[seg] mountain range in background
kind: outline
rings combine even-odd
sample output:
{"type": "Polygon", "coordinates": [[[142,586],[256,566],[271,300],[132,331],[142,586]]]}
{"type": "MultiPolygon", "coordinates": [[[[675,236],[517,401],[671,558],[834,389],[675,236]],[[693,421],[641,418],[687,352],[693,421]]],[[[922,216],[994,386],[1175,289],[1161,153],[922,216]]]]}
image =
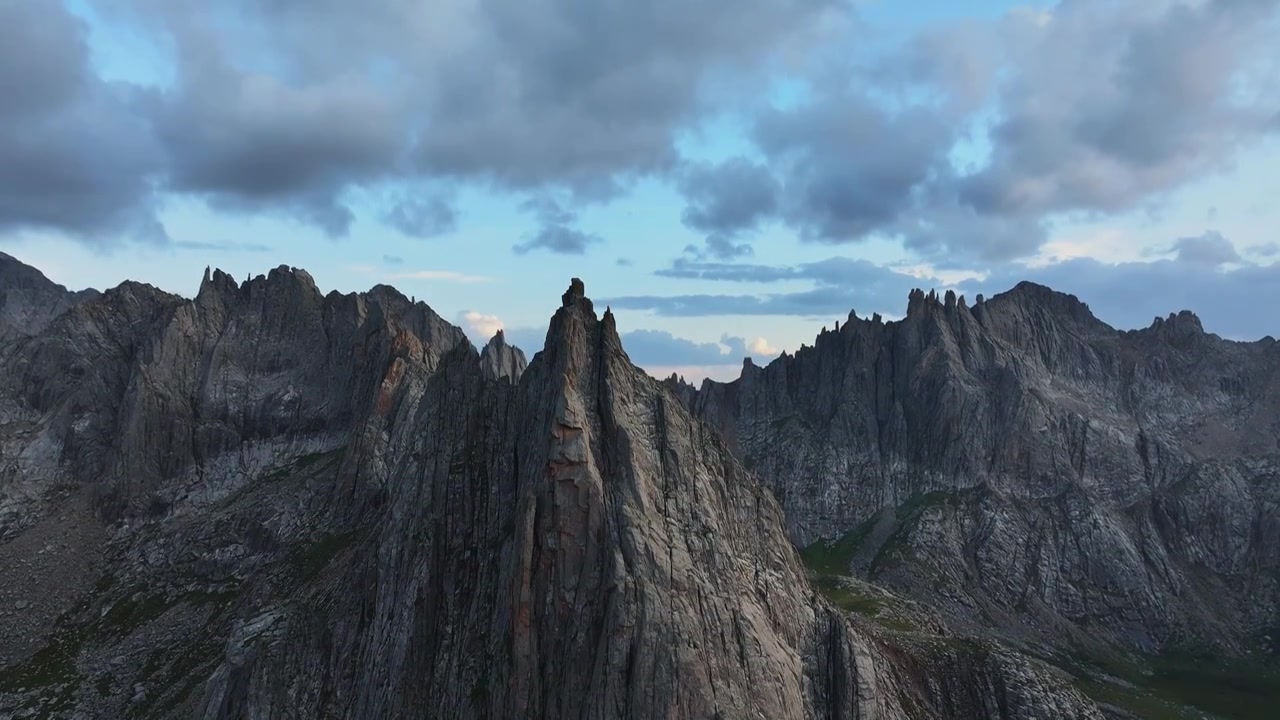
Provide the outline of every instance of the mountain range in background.
{"type": "Polygon", "coordinates": [[[608,309],[600,316],[575,279],[554,311],[543,348],[530,360],[499,333],[480,350],[428,307],[382,285],[362,294],[321,293],[305,271],[283,267],[242,283],[208,271],[194,300],[131,282],[104,292],[72,292],[0,253],[0,578],[0,716],[101,718],[390,717],[953,718],[1270,717],[1280,686],[1280,342],[1226,342],[1185,311],[1133,333],[1112,330],[1073,297],[1027,283],[987,300],[913,292],[901,322],[853,317],[799,351],[726,383],[652,379],[630,363],[608,309]]]}

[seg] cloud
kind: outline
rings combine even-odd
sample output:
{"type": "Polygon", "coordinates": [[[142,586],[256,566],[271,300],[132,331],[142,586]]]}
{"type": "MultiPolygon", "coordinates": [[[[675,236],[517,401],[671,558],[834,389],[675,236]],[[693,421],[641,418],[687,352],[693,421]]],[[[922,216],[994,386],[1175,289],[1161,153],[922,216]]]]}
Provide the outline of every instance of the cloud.
{"type": "Polygon", "coordinates": [[[132,85],[102,82],[91,70],[86,27],[59,3],[36,0],[12,0],[0,4],[0,144],[0,232],[28,228],[55,229],[97,245],[113,244],[126,236],[154,242],[167,241],[164,229],[154,220],[154,178],[165,162],[142,113],[149,100],[147,93],[132,85]]]}
{"type": "Polygon", "coordinates": [[[665,316],[741,315],[797,315],[806,317],[843,316],[853,309],[868,308],[872,311],[896,310],[912,288],[944,285],[938,278],[922,277],[859,259],[833,257],[825,260],[792,266],[678,261],[654,274],[665,277],[742,284],[750,283],[766,285],[788,281],[809,281],[815,286],[808,290],[773,293],[718,294],[694,294],[667,296],[626,296],[610,298],[605,301],[618,308],[649,310],[665,316]]]}
{"type": "Polygon", "coordinates": [[[726,259],[750,254],[750,246],[744,243],[734,243],[733,239],[756,228],[763,222],[776,214],[780,185],[767,166],[739,157],[717,164],[693,164],[684,169],[677,184],[687,204],[682,216],[684,225],[708,234],[706,252],[715,258],[726,259]]]}
{"type": "Polygon", "coordinates": [[[620,335],[624,347],[632,361],[641,366],[695,365],[700,366],[724,364],[740,365],[744,357],[753,356],[765,363],[779,353],[762,338],[757,338],[751,341],[738,337],[723,335],[718,343],[712,342],[701,343],[678,337],[666,331],[643,329],[626,332],[620,335]]]}
{"type": "MultiPolygon", "coordinates": [[[[845,287],[820,287],[809,290],[783,293],[761,294],[697,294],[666,296],[638,295],[611,298],[607,301],[614,307],[622,309],[647,310],[662,316],[679,317],[777,315],[813,318],[843,318],[853,308],[888,308],[902,303],[891,303],[884,293],[845,287]]],[[[929,284],[913,278],[902,285],[907,289],[895,296],[904,299],[911,288],[929,284]]]]}
{"type": "Polygon", "coordinates": [[[1002,86],[999,98],[1001,117],[992,130],[992,151],[989,166],[959,182],[963,201],[985,214],[1035,214],[1079,210],[1118,211],[1132,208],[1150,197],[1227,166],[1236,148],[1271,131],[1266,124],[1276,105],[1247,87],[1247,74],[1275,34],[1275,3],[1214,0],[1198,3],[1109,3],[1085,0],[1057,5],[1045,21],[1022,13],[1004,21],[1008,61],[1017,74],[1002,86]]]}
{"type": "MultiPolygon", "coordinates": [[[[386,189],[428,181],[472,184],[501,191],[566,190],[575,200],[608,198],[636,178],[668,173],[679,164],[676,136],[726,100],[713,90],[769,72],[777,58],[804,55],[848,12],[843,0],[743,0],[729,14],[714,0],[589,4],[576,0],[533,0],[522,4],[452,0],[423,4],[393,0],[260,3],[238,0],[216,5],[190,0],[90,0],[82,11],[149,48],[174,72],[154,87],[104,82],[89,63],[86,27],[56,2],[12,0],[0,7],[0,124],[0,229],[31,226],[59,228],[91,243],[108,231],[165,238],[152,213],[156,193],[201,197],[219,211],[287,213],[336,237],[347,233],[353,220],[352,191],[386,189]]],[[[421,201],[391,208],[384,220],[415,237],[440,233],[454,222],[438,204],[421,201]]],[[[540,234],[529,247],[581,248],[591,235],[556,228],[540,234]]]]}
{"type": "Polygon", "coordinates": [[[400,280],[428,280],[466,284],[475,284],[492,282],[494,278],[486,276],[467,274],[453,271],[421,270],[420,271],[398,272],[389,276],[393,279],[400,280]]]}
{"type": "Polygon", "coordinates": [[[911,108],[892,114],[873,103],[866,94],[847,87],[843,81],[825,89],[821,98],[787,111],[767,110],[758,119],[753,133],[757,143],[784,178],[781,214],[807,240],[828,243],[857,242],[890,226],[911,209],[915,197],[946,157],[952,142],[951,130],[941,116],[926,108],[911,108]]]}
{"type": "Polygon", "coordinates": [[[400,265],[404,262],[402,257],[388,254],[383,254],[383,263],[390,265],[400,265]]]}
{"type": "Polygon", "coordinates": [[[1036,265],[1014,262],[995,265],[985,277],[944,281],[930,273],[915,274],[861,260],[837,257],[812,263],[786,266],[679,261],[656,274],[666,277],[765,286],[784,282],[809,281],[814,287],[800,291],[727,294],[637,295],[605,299],[615,308],[650,311],[663,316],[711,316],[789,315],[818,318],[843,316],[853,309],[863,316],[876,312],[892,317],[902,314],[911,288],[954,289],[971,297],[979,293],[991,296],[1028,280],[1081,297],[1101,319],[1122,330],[1148,326],[1153,318],[1188,308],[1200,315],[1207,330],[1235,339],[1251,340],[1278,333],[1272,310],[1280,300],[1280,263],[1258,264],[1241,259],[1228,239],[1213,231],[1198,237],[1179,239],[1169,247],[1173,257],[1154,261],[1108,263],[1089,258],[1075,258],[1036,265]]]}
{"type": "Polygon", "coordinates": [[[1188,183],[1229,167],[1238,150],[1277,132],[1280,101],[1265,88],[1269,41],[1280,28],[1275,2],[1121,3],[1075,0],[1046,11],[1015,10],[996,21],[967,20],[928,28],[901,48],[865,65],[847,64],[810,78],[808,98],[794,105],[758,113],[750,137],[766,164],[752,174],[703,171],[696,187],[685,189],[694,228],[718,230],[725,253],[714,248],[695,257],[725,259],[739,254],[733,233],[769,219],[781,219],[808,241],[837,244],[891,237],[939,267],[967,268],[1032,256],[1048,239],[1047,226],[1056,219],[1079,213],[1114,214],[1149,205],[1188,183]],[[778,179],[777,204],[761,201],[768,176],[778,179]]]}
{"type": "Polygon", "coordinates": [[[1219,233],[1210,231],[1200,236],[1181,238],[1175,241],[1172,248],[1179,261],[1214,267],[1241,261],[1239,254],[1231,243],[1219,233]]]}
{"type": "Polygon", "coordinates": [[[722,3],[706,0],[587,4],[577,0],[535,0],[527,3],[480,3],[470,42],[442,59],[434,93],[428,99],[435,123],[416,149],[420,162],[437,174],[487,178],[503,186],[527,189],[556,184],[590,196],[609,191],[625,176],[665,172],[676,165],[675,132],[704,108],[704,82],[750,74],[777,52],[802,50],[829,19],[844,11],[844,3],[833,0],[744,0],[727,14],[722,3]]]}
{"type": "Polygon", "coordinates": [[[1247,253],[1254,256],[1264,258],[1271,258],[1280,255],[1280,243],[1276,242],[1269,242],[1251,246],[1246,249],[1247,253]]]}
{"type": "Polygon", "coordinates": [[[428,197],[411,197],[401,198],[383,217],[384,221],[404,234],[416,238],[429,238],[452,232],[457,226],[457,211],[447,199],[437,196],[428,197]]]}
{"type": "Polygon", "coordinates": [[[373,0],[356,7],[341,2],[234,3],[241,24],[210,23],[227,12],[190,1],[134,0],[165,18],[168,28],[220,28],[202,37],[193,32],[175,33],[185,54],[202,45],[222,49],[243,40],[246,27],[259,28],[277,60],[305,83],[335,77],[352,68],[378,67],[385,94],[402,101],[415,131],[402,136],[411,152],[406,170],[434,177],[468,179],[523,191],[553,185],[591,194],[613,186],[624,176],[661,171],[675,164],[674,132],[696,114],[703,100],[703,84],[713,75],[749,74],[779,50],[802,47],[829,15],[841,12],[842,3],[832,0],[744,0],[729,14],[714,0],[667,0],[587,6],[578,0],[533,0],[521,3],[450,1],[426,4],[373,0]],[[342,63],[333,58],[333,47],[342,47],[342,63]]]}
{"type": "Polygon", "coordinates": [[[584,232],[579,229],[558,225],[544,227],[527,239],[513,246],[516,253],[524,254],[536,249],[545,249],[555,253],[562,254],[583,255],[589,246],[604,241],[599,235],[584,232]]]}
{"type": "Polygon", "coordinates": [[[341,197],[347,186],[370,183],[388,176],[401,149],[401,122],[391,101],[365,80],[354,76],[341,76],[297,87],[287,85],[270,76],[235,70],[222,57],[184,56],[179,88],[163,94],[154,117],[159,137],[167,150],[169,188],[208,198],[215,207],[259,211],[283,208],[334,236],[345,236],[354,216],[341,197]]]}
{"type": "MultiPolygon", "coordinates": [[[[1278,15],[1272,1],[1120,2],[1073,0],[1044,11],[1015,10],[1002,18],[935,25],[882,57],[849,61],[849,46],[863,41],[847,0],[741,0],[728,12],[715,0],[590,3],[574,0],[404,2],[127,0],[88,0],[88,7],[173,65],[173,77],[153,86],[103,80],[90,61],[88,28],[60,3],[10,0],[0,10],[0,231],[49,227],[97,245],[126,236],[166,242],[154,209],[172,195],[202,198],[217,210],[285,213],[337,237],[350,231],[354,198],[431,185],[563,198],[568,219],[546,222],[515,244],[516,250],[583,254],[602,238],[577,226],[573,206],[614,197],[642,177],[671,181],[686,201],[682,220],[706,238],[693,260],[745,258],[754,233],[767,222],[783,222],[808,242],[839,244],[890,238],[935,267],[970,268],[1033,256],[1047,240],[1046,228],[1064,216],[1128,212],[1228,166],[1240,150],[1280,131],[1280,103],[1265,82],[1278,15]],[[742,120],[748,147],[711,163],[682,158],[676,139],[726,115],[742,120]],[[775,78],[805,88],[800,101],[774,105],[769,98],[775,78]]],[[[458,218],[445,198],[399,199],[381,218],[406,234],[423,237],[450,231],[458,218]]]]}
{"type": "Polygon", "coordinates": [[[513,250],[521,255],[536,249],[543,249],[560,254],[584,255],[589,246],[603,242],[603,238],[595,234],[585,232],[573,226],[577,221],[577,214],[567,209],[556,201],[547,197],[539,197],[527,201],[521,205],[522,209],[533,213],[542,227],[521,242],[514,245],[513,250]]]}
{"type": "Polygon", "coordinates": [[[269,252],[271,247],[262,243],[250,242],[239,242],[231,241],[219,242],[189,241],[175,240],[171,243],[174,248],[178,249],[210,251],[250,252],[257,253],[269,252]]]}
{"type": "Polygon", "coordinates": [[[484,314],[471,310],[459,312],[458,321],[476,343],[481,344],[485,343],[499,331],[504,329],[504,324],[498,316],[484,314]]]}

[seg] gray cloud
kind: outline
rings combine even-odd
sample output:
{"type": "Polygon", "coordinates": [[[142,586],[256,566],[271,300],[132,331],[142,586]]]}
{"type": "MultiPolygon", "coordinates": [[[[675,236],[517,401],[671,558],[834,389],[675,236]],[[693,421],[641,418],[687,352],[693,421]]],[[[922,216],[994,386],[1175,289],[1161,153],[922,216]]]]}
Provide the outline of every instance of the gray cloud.
{"type": "Polygon", "coordinates": [[[420,161],[433,172],[462,177],[484,177],[508,187],[531,188],[554,183],[591,195],[609,192],[621,176],[665,171],[675,166],[674,132],[703,109],[702,85],[712,76],[730,78],[751,72],[775,51],[803,48],[816,28],[845,5],[837,0],[752,0],[736,3],[730,13],[716,0],[663,0],[603,4],[586,0],[538,0],[520,3],[482,2],[475,42],[445,58],[430,102],[434,123],[417,148],[420,161]]]}
{"type": "Polygon", "coordinates": [[[1246,251],[1251,255],[1264,258],[1274,257],[1280,254],[1280,243],[1274,242],[1268,242],[1255,245],[1248,247],[1246,251]]]}
{"type": "Polygon", "coordinates": [[[169,159],[168,181],[170,189],[208,197],[215,206],[254,211],[284,208],[335,236],[345,236],[354,217],[340,197],[348,185],[369,183],[389,175],[400,151],[402,127],[392,102],[367,82],[349,76],[330,79],[297,88],[270,77],[236,70],[211,52],[184,58],[178,89],[164,94],[154,115],[159,139],[164,143],[169,159]]]}
{"type": "Polygon", "coordinates": [[[453,205],[445,198],[439,196],[403,197],[384,215],[384,221],[404,234],[415,238],[428,238],[452,232],[457,226],[458,215],[453,205]]]}
{"type": "Polygon", "coordinates": [[[1197,177],[1225,167],[1240,144],[1268,132],[1266,118],[1276,111],[1274,101],[1241,91],[1241,74],[1270,42],[1276,29],[1275,3],[1210,0],[1201,4],[1163,3],[1113,4],[1084,0],[1057,5],[1048,22],[1023,12],[1006,21],[1010,59],[1019,72],[1000,92],[1001,119],[994,128],[990,166],[960,183],[965,201],[986,214],[1043,213],[1076,210],[1122,211],[1197,177]]]}
{"type": "MultiPolygon", "coordinates": [[[[649,330],[636,330],[621,334],[622,343],[631,360],[641,366],[704,365],[737,364],[742,362],[743,358],[752,355],[744,338],[726,335],[722,336],[719,343],[699,343],[675,336],[665,331],[649,330]]],[[[765,363],[775,355],[758,355],[752,359],[765,363]]]]}
{"type": "Polygon", "coordinates": [[[59,4],[34,0],[13,0],[0,4],[0,138],[0,231],[27,228],[53,228],[105,243],[115,242],[123,233],[151,241],[164,241],[165,233],[153,218],[153,175],[162,165],[162,157],[140,112],[147,99],[145,93],[128,85],[102,82],[90,70],[85,27],[59,4]]]}
{"type": "Polygon", "coordinates": [[[855,308],[867,314],[874,312],[892,313],[898,310],[911,288],[941,284],[936,280],[923,279],[863,260],[835,257],[826,260],[792,266],[779,266],[751,264],[677,261],[669,268],[657,272],[659,276],[710,281],[768,284],[784,281],[808,280],[816,286],[809,290],[777,293],[743,294],[698,294],[667,296],[625,296],[605,300],[614,307],[651,311],[668,316],[757,315],[793,315],[807,317],[843,317],[855,308]]]}
{"type": "Polygon", "coordinates": [[[1179,261],[1214,267],[1225,264],[1240,262],[1241,258],[1231,243],[1219,233],[1211,231],[1200,236],[1180,238],[1174,242],[1172,249],[1179,261]]]}
{"type": "MultiPolygon", "coordinates": [[[[985,279],[961,281],[955,289],[972,297],[980,292],[990,296],[1028,280],[1079,296],[1103,320],[1123,330],[1148,326],[1153,318],[1188,308],[1200,315],[1207,330],[1235,339],[1251,340],[1280,333],[1273,309],[1280,301],[1280,263],[1258,264],[1240,259],[1227,239],[1213,232],[1197,237],[1180,239],[1170,247],[1174,257],[1151,262],[1105,263],[1090,259],[1077,259],[1036,267],[1011,262],[995,266],[985,279]]],[[[948,286],[936,278],[920,278],[863,260],[832,258],[818,262],[789,266],[679,261],[657,273],[663,277],[762,285],[806,279],[815,287],[803,291],[771,293],[656,295],[615,297],[607,300],[613,307],[651,311],[667,316],[791,315],[809,317],[841,317],[854,308],[863,316],[876,312],[895,317],[904,311],[909,290],[916,287],[942,289],[948,286]]]]}
{"type": "Polygon", "coordinates": [[[604,241],[600,236],[574,228],[561,225],[545,226],[539,230],[527,239],[513,246],[515,252],[522,254],[538,249],[543,249],[560,254],[583,255],[590,246],[604,241]]]}
{"type": "MultiPolygon", "coordinates": [[[[577,200],[606,198],[637,177],[667,172],[677,165],[676,136],[721,101],[706,91],[709,83],[751,77],[781,54],[804,54],[846,9],[844,0],[745,0],[728,13],[712,0],[596,4],[585,0],[536,0],[524,3],[460,0],[427,3],[375,0],[357,6],[337,0],[205,3],[194,0],[91,0],[95,14],[128,27],[175,62],[173,83],[145,90],[101,82],[89,67],[84,28],[57,3],[13,0],[0,9],[0,88],[5,98],[0,114],[6,136],[0,142],[0,227],[55,226],[90,240],[102,229],[148,224],[152,237],[164,237],[149,216],[153,189],[202,197],[218,210],[287,212],[334,235],[346,234],[353,217],[345,198],[352,189],[428,179],[471,182],[501,190],[568,189],[577,200]]],[[[404,207],[384,219],[421,235],[441,226],[439,222],[418,223],[420,208],[404,207]]],[[[538,235],[551,247],[575,247],[590,236],[554,227],[538,235]]]]}
{"type": "Polygon", "coordinates": [[[221,242],[192,241],[184,240],[174,240],[171,244],[173,248],[190,250],[209,251],[249,252],[256,253],[269,252],[272,248],[264,243],[227,241],[221,242]]]}
{"type": "MultiPolygon", "coordinates": [[[[876,65],[846,68],[818,79],[811,100],[789,109],[765,111],[758,117],[752,139],[782,183],[777,215],[808,240],[829,243],[857,242],[872,236],[891,236],[940,267],[973,267],[1032,255],[1047,239],[1046,220],[1066,213],[1119,213],[1158,202],[1171,190],[1228,166],[1236,150],[1276,130],[1277,100],[1251,77],[1280,26],[1276,2],[1128,3],[1079,0],[1057,4],[1047,13],[1018,9],[996,22],[967,21],[930,29],[876,65]],[[992,113],[997,119],[985,143],[984,125],[992,113]]],[[[698,192],[727,208],[748,207],[752,189],[727,173],[714,188],[698,187],[698,192]]]]}
{"type": "Polygon", "coordinates": [[[854,242],[891,225],[913,207],[914,199],[945,160],[953,139],[944,118],[927,109],[913,108],[892,115],[871,102],[866,95],[841,87],[829,88],[820,100],[788,111],[769,110],[761,115],[754,131],[756,141],[785,180],[781,214],[808,240],[830,243],[854,242]]]}
{"type": "Polygon", "coordinates": [[[733,241],[736,237],[753,230],[777,213],[780,185],[769,168],[739,156],[719,164],[693,164],[683,169],[677,184],[687,204],[682,216],[685,225],[708,234],[705,253],[724,259],[750,254],[750,245],[733,241]]]}
{"type": "Polygon", "coordinates": [[[599,235],[585,232],[575,227],[578,214],[566,208],[556,201],[547,197],[538,197],[529,200],[522,204],[522,209],[533,213],[541,226],[539,230],[513,246],[514,251],[521,254],[538,249],[542,249],[561,254],[583,255],[591,245],[604,242],[599,235]]]}
{"type": "MultiPolygon", "coordinates": [[[[840,244],[889,235],[938,266],[972,267],[1029,255],[1045,242],[1045,221],[1063,213],[1112,213],[1144,206],[1188,182],[1224,168],[1238,149],[1280,129],[1278,100],[1250,75],[1278,30],[1274,0],[1132,3],[1080,0],[1058,3],[1048,16],[1019,9],[998,22],[973,21],[930,29],[873,67],[838,66],[816,75],[809,60],[827,55],[849,16],[844,0],[742,0],[729,13],[715,0],[600,3],[583,0],[441,0],[434,3],[313,1],[91,0],[96,14],[125,24],[173,56],[174,82],[154,89],[102,81],[90,67],[84,27],[58,3],[10,0],[0,10],[0,228],[53,227],[92,241],[124,235],[165,240],[152,211],[159,193],[205,197],[216,209],[287,212],[338,236],[350,228],[352,190],[435,181],[470,183],[500,191],[555,192],[579,202],[610,197],[636,178],[659,175],[674,181],[687,200],[684,221],[707,236],[694,258],[730,259],[750,254],[750,233],[766,221],[782,220],[808,241],[840,244]],[[747,111],[753,160],[690,166],[679,157],[675,138],[721,110],[747,111]],[[759,80],[779,68],[811,89],[807,102],[757,113],[759,80]],[[969,133],[993,116],[989,153],[981,139],[957,154],[969,133]]],[[[390,209],[383,220],[411,234],[427,235],[454,222],[438,207],[424,200],[390,209]]],[[[516,248],[580,252],[600,239],[564,222],[545,224],[516,248]]]]}

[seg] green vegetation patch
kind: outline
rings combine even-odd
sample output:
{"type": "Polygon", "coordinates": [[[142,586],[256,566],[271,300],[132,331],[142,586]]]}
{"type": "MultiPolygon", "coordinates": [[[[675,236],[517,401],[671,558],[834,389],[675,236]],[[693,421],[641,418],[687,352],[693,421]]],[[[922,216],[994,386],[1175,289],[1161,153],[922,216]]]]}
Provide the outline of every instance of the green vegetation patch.
{"type": "Polygon", "coordinates": [[[879,616],[883,607],[882,599],[862,592],[842,578],[833,576],[815,576],[813,580],[814,585],[827,600],[840,609],[873,618],[879,616]]]}
{"type": "Polygon", "coordinates": [[[822,575],[849,576],[851,562],[863,543],[871,532],[875,524],[875,518],[871,518],[836,540],[818,540],[801,551],[801,556],[804,563],[812,572],[822,575]]]}
{"type": "Polygon", "coordinates": [[[1202,713],[1156,696],[1144,689],[1125,684],[1096,679],[1079,679],[1075,684],[1077,688],[1088,697],[1098,703],[1118,708],[1144,720],[1202,720],[1202,713]]]}
{"type": "Polygon", "coordinates": [[[1251,658],[1226,658],[1204,648],[1174,647],[1156,656],[1127,658],[1119,655],[1096,655],[1059,658],[1057,663],[1076,675],[1079,689],[1097,701],[1111,704],[1143,718],[1163,719],[1202,718],[1207,713],[1214,717],[1235,720],[1251,720],[1277,717],[1276,708],[1280,706],[1280,667],[1274,663],[1251,658]]]}
{"type": "Polygon", "coordinates": [[[1222,717],[1246,720],[1277,717],[1280,713],[1280,667],[1246,658],[1220,658],[1209,654],[1179,650],[1160,655],[1152,661],[1152,673],[1148,676],[1146,685],[1160,696],[1169,697],[1222,717]]]}

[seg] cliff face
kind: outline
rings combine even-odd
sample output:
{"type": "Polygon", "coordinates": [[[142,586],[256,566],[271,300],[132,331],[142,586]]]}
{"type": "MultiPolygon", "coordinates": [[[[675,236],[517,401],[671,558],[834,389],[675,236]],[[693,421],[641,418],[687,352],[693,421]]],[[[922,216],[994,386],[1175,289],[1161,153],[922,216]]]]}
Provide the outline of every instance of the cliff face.
{"type": "Polygon", "coordinates": [[[1229,342],[1204,332],[1196,316],[1184,311],[1137,332],[1118,332],[1099,321],[1076,298],[1027,284],[969,308],[962,298],[912,292],[905,320],[857,319],[819,335],[814,346],[760,368],[746,365],[739,380],[694,388],[672,379],[666,383],[691,409],[720,430],[729,446],[780,497],[790,536],[803,547],[837,549],[845,570],[935,603],[956,619],[1062,645],[1102,640],[1144,650],[1159,650],[1174,641],[1204,643],[1237,654],[1272,631],[1280,596],[1280,345],[1270,338],[1254,343],[1229,342]]]}
{"type": "Polygon", "coordinates": [[[1099,717],[1097,710],[1051,671],[1003,647],[929,632],[896,633],[835,610],[809,587],[774,497],[735,460],[715,432],[627,360],[609,312],[600,320],[576,280],[552,320],[545,347],[522,373],[482,355],[432,312],[382,288],[361,296],[321,296],[304,273],[283,269],[241,286],[214,272],[193,303],[130,285],[76,307],[14,351],[5,364],[4,503],[25,510],[9,523],[0,566],[23,574],[16,586],[44,588],[42,599],[0,597],[15,608],[0,627],[0,714],[96,717],[711,717],[974,718],[1099,717]]]}
{"type": "MultiPolygon", "coordinates": [[[[158,511],[170,499],[156,494],[165,478],[196,476],[204,493],[226,493],[281,455],[323,451],[340,445],[361,411],[375,399],[379,389],[362,369],[416,362],[431,370],[465,335],[422,304],[415,305],[390,288],[380,287],[362,295],[321,294],[306,272],[282,267],[240,285],[222,272],[207,273],[196,299],[189,301],[131,282],[61,312],[46,329],[17,342],[4,357],[0,414],[11,422],[0,442],[17,473],[12,481],[85,486],[95,506],[109,522],[148,504],[158,511]]],[[[40,516],[37,487],[30,493],[0,501],[0,537],[6,537],[40,516]]]]}

